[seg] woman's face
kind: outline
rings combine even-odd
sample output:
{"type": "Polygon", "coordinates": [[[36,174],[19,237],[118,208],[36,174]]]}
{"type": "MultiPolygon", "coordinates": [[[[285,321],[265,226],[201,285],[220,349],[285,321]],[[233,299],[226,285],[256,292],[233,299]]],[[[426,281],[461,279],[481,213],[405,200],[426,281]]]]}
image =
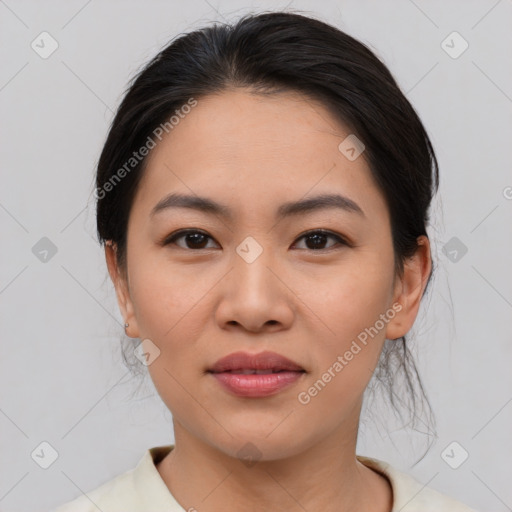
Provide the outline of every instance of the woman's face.
{"type": "MultiPolygon", "coordinates": [[[[421,280],[430,270],[410,273],[410,280],[395,278],[390,221],[385,201],[373,181],[363,154],[344,129],[321,104],[291,93],[261,97],[240,89],[200,99],[150,154],[147,167],[133,203],[128,226],[126,280],[114,278],[121,308],[129,326],[128,335],[144,340],[149,372],[159,393],[179,427],[201,441],[233,456],[249,442],[256,446],[262,461],[283,458],[304,451],[329,436],[355,441],[362,395],[375,367],[385,338],[393,339],[405,334],[414,321],[423,289],[421,280]],[[235,369],[222,375],[209,372],[218,360],[234,352],[258,354],[272,351],[294,362],[303,371],[263,376],[241,374],[235,369]],[[222,212],[163,203],[173,193],[222,205],[222,212]],[[164,245],[170,234],[184,229],[199,233],[185,234],[164,245]],[[333,196],[323,207],[314,198],[333,196]]],[[[107,248],[108,267],[114,277],[112,251],[107,248]]]]}

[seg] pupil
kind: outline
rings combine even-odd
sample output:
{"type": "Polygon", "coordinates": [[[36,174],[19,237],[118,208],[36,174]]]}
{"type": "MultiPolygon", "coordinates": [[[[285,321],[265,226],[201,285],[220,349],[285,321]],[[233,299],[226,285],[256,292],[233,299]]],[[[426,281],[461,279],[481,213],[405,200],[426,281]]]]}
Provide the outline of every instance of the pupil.
{"type": "Polygon", "coordinates": [[[204,245],[205,239],[206,239],[205,235],[198,233],[194,233],[196,234],[188,234],[187,237],[187,241],[191,241],[189,240],[192,239],[192,245],[196,247],[204,245]],[[202,240],[203,244],[200,244],[202,240]]]}
{"type": "Polygon", "coordinates": [[[324,242],[325,244],[325,239],[327,235],[323,234],[314,234],[308,236],[308,240],[314,240],[313,247],[309,247],[313,249],[318,248],[319,245],[323,245],[324,242]]]}

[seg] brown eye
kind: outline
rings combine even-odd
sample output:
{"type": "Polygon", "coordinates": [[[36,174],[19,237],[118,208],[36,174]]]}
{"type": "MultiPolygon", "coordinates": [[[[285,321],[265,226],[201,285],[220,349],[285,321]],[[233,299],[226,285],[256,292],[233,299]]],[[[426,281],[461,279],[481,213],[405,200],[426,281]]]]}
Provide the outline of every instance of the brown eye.
{"type": "Polygon", "coordinates": [[[337,235],[333,233],[326,231],[320,230],[315,231],[311,231],[301,236],[298,240],[305,239],[306,249],[315,251],[322,250],[327,250],[333,248],[336,244],[332,245],[328,247],[324,247],[327,242],[328,238],[335,240],[338,244],[345,245],[349,245],[344,239],[337,235]]]}
{"type": "Polygon", "coordinates": [[[208,239],[213,240],[209,235],[200,231],[194,230],[182,230],[175,233],[168,237],[164,240],[163,245],[167,245],[174,244],[181,248],[188,249],[196,250],[200,249],[211,248],[206,246],[208,239]],[[180,239],[185,239],[185,246],[175,243],[180,239]]]}

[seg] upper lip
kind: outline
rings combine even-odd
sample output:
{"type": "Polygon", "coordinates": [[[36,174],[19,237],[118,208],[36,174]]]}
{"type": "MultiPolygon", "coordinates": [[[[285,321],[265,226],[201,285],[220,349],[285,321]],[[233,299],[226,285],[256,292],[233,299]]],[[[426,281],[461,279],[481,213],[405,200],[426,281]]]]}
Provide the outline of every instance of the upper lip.
{"type": "Polygon", "coordinates": [[[256,354],[252,354],[245,352],[238,352],[232,353],[218,360],[208,371],[214,373],[236,370],[266,370],[281,371],[285,370],[292,371],[306,371],[302,367],[289,359],[274,352],[266,351],[256,354]]]}

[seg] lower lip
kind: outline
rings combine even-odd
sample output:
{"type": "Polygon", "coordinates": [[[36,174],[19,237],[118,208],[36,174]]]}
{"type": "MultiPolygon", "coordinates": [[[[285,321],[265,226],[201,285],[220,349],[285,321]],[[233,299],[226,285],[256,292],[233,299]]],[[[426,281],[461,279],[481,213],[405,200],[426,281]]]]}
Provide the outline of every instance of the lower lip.
{"type": "Polygon", "coordinates": [[[227,390],[238,396],[247,397],[264,397],[276,394],[300,379],[304,372],[288,371],[269,374],[240,374],[224,372],[222,373],[211,373],[227,390]]]}

